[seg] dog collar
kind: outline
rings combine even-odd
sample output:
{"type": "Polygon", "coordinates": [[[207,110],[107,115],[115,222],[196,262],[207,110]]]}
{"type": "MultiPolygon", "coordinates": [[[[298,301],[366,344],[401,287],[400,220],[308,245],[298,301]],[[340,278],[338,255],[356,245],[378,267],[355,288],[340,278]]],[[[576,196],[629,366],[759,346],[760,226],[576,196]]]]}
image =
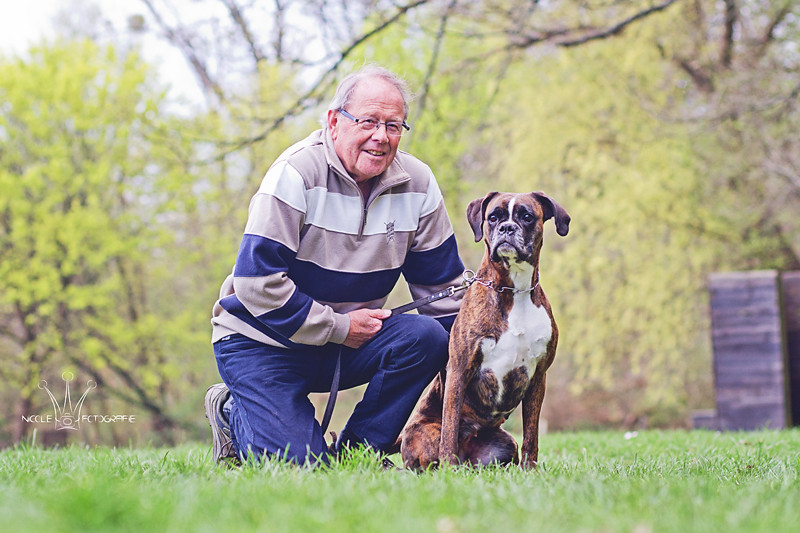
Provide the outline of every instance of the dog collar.
{"type": "Polygon", "coordinates": [[[475,272],[471,270],[466,270],[464,273],[465,286],[469,286],[473,283],[478,283],[501,293],[505,291],[509,291],[515,294],[524,293],[528,293],[536,289],[539,285],[539,272],[537,269],[536,281],[533,286],[527,289],[518,289],[514,287],[503,286],[501,287],[496,287],[493,280],[485,280],[477,276],[475,272]]]}

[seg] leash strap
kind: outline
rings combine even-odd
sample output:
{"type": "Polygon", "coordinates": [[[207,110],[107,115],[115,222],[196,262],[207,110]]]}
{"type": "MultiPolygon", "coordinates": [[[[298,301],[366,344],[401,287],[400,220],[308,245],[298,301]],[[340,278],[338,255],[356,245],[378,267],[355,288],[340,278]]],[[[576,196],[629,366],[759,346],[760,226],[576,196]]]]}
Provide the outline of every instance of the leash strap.
{"type": "Polygon", "coordinates": [[[337,359],[329,396],[324,414],[321,423],[321,433],[324,435],[328,427],[334,408],[339,388],[341,369],[342,348],[340,347],[337,359]]]}
{"type": "Polygon", "coordinates": [[[428,304],[442,299],[451,296],[456,292],[466,289],[469,285],[465,283],[459,286],[452,286],[422,298],[415,300],[410,303],[391,309],[391,316],[399,315],[418,308],[428,304]]]}

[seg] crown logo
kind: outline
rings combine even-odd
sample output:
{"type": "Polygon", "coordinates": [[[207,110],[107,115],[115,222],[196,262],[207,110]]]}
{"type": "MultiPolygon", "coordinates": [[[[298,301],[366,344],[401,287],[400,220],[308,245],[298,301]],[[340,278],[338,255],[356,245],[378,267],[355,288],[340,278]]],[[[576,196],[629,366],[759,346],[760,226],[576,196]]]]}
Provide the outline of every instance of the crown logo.
{"type": "Polygon", "coordinates": [[[49,396],[53,406],[55,417],[55,426],[56,430],[76,430],[80,427],[81,413],[82,406],[89,391],[98,387],[94,381],[87,381],[87,388],[73,408],[70,392],[70,382],[74,380],[74,373],[66,371],[62,373],[62,379],[65,383],[65,393],[63,405],[59,405],[54,395],[49,389],[45,380],[41,380],[38,387],[46,391],[49,396]]]}

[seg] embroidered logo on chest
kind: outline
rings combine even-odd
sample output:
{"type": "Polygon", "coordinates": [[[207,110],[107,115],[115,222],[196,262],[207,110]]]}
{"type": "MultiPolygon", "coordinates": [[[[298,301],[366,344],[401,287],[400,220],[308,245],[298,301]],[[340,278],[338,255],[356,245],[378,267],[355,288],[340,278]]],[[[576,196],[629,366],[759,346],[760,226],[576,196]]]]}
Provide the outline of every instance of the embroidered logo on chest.
{"type": "Polygon", "coordinates": [[[393,242],[395,237],[395,221],[389,221],[391,222],[386,222],[384,223],[386,228],[386,237],[387,243],[389,242],[393,242]]]}

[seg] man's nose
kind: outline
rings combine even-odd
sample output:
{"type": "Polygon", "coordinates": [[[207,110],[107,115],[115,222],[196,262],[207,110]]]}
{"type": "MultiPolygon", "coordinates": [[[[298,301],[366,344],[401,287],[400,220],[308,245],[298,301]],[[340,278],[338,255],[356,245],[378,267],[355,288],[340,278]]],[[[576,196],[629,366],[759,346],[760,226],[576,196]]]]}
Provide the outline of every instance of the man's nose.
{"type": "Polygon", "coordinates": [[[385,123],[379,123],[377,127],[373,131],[372,138],[381,142],[388,142],[389,138],[385,123]]]}

